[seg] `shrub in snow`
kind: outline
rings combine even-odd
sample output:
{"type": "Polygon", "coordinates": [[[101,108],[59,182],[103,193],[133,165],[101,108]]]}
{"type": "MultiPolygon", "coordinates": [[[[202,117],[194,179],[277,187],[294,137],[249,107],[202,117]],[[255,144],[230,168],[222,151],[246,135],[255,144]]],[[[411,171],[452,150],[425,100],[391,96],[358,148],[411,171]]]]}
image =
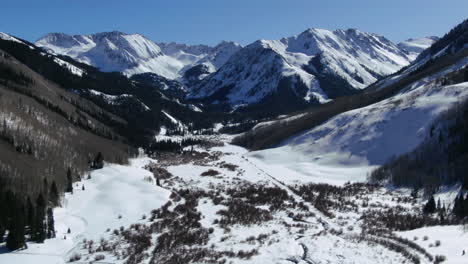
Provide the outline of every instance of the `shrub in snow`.
{"type": "Polygon", "coordinates": [[[429,239],[428,236],[424,236],[423,239],[423,241],[427,241],[429,239]]]}
{"type": "Polygon", "coordinates": [[[96,261],[100,261],[105,259],[105,256],[101,254],[97,255],[94,257],[95,262],[96,261]]]}
{"type": "Polygon", "coordinates": [[[440,240],[436,240],[435,242],[435,246],[438,247],[442,244],[441,243],[440,240]]]}
{"type": "Polygon", "coordinates": [[[71,257],[70,256],[69,262],[73,262],[81,260],[81,255],[78,253],[73,254],[71,257]]]}
{"type": "Polygon", "coordinates": [[[439,264],[437,263],[441,263],[445,261],[446,261],[446,257],[442,255],[436,255],[435,258],[435,262],[433,263],[439,264]]]}
{"type": "Polygon", "coordinates": [[[209,170],[202,173],[201,172],[201,176],[216,176],[220,174],[218,171],[211,169],[209,169],[209,170]]]}

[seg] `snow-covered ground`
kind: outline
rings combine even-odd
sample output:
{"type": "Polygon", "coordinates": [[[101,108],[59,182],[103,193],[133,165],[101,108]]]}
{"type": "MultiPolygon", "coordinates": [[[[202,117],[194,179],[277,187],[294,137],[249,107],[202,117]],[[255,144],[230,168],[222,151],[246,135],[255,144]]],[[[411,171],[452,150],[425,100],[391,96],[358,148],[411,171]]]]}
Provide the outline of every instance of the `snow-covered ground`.
{"type": "MultiPolygon", "coordinates": [[[[207,242],[191,248],[205,248],[220,254],[233,253],[225,257],[229,263],[369,263],[403,263],[407,260],[403,255],[382,245],[359,239],[361,232],[362,214],[368,210],[398,206],[410,213],[418,213],[408,190],[365,189],[357,195],[343,196],[339,203],[360,205],[365,202],[370,205],[351,210],[347,209],[332,210],[333,217],[327,216],[294,190],[288,179],[288,170],[278,165],[263,163],[245,149],[225,143],[210,148],[196,147],[193,154],[187,153],[183,156],[172,154],[158,156],[157,160],[146,158],[133,159],[128,166],[108,164],[102,169],[93,171],[90,179],[85,179],[75,184],[73,194],[67,194],[62,207],[55,210],[57,238],[48,240],[43,244],[28,244],[29,248],[22,251],[0,254],[0,263],[66,263],[74,254],[80,254],[82,259],[76,263],[87,263],[99,255],[105,255],[104,263],[124,263],[126,259],[113,255],[116,251],[89,251],[83,247],[83,240],[93,240],[97,245],[103,239],[112,245],[117,245],[117,251],[124,252],[128,245],[122,237],[114,234],[113,229],[127,229],[136,223],[150,227],[165,221],[151,217],[152,211],[171,201],[170,211],[184,203],[184,199],[178,200],[169,194],[188,189],[216,195],[200,197],[194,208],[200,215],[200,227],[210,231],[207,242]],[[222,216],[221,211],[227,210],[232,190],[240,190],[249,186],[262,186],[284,191],[288,197],[283,208],[271,211],[269,202],[255,207],[271,212],[271,220],[249,224],[232,224],[227,228],[221,225],[222,216]],[[151,162],[155,166],[167,169],[172,177],[161,179],[162,188],[155,185],[152,173],[141,168],[151,162]],[[218,174],[202,175],[209,170],[215,170],[218,174]],[[238,257],[253,251],[251,257],[238,257]],[[219,197],[221,201],[215,201],[215,197],[219,197]],[[67,234],[68,227],[72,233],[67,234]]],[[[459,227],[433,227],[430,232],[419,230],[398,233],[399,236],[407,237],[420,236],[418,243],[425,247],[430,245],[421,237],[427,232],[431,241],[439,239],[442,245],[436,249],[428,248],[429,253],[448,256],[449,263],[463,263],[460,258],[452,258],[459,252],[462,244],[452,247],[451,237],[466,238],[459,227]],[[438,236],[438,228],[447,233],[438,236]]],[[[159,233],[152,233],[150,246],[142,263],[148,263],[158,244],[159,233]]],[[[296,173],[290,174],[304,183],[315,182],[317,179],[296,173]]],[[[227,141],[229,137],[210,136],[209,139],[227,141]]],[[[439,193],[440,198],[450,195],[455,189],[450,189],[445,193],[439,193]]],[[[421,263],[429,263],[420,253],[412,252],[421,258],[421,263]]],[[[347,176],[340,176],[336,182],[344,181],[347,176]]],[[[160,232],[171,232],[170,225],[160,232]]],[[[342,174],[351,173],[342,167],[342,174]]],[[[325,173],[339,173],[339,169],[325,173]]],[[[359,175],[359,170],[353,170],[355,175],[359,175]]]]}
{"type": "Polygon", "coordinates": [[[437,79],[449,72],[457,70],[468,62],[464,59],[452,67],[410,85],[400,93],[395,96],[374,104],[337,115],[321,125],[288,139],[275,148],[253,152],[248,155],[257,163],[266,164],[269,172],[273,175],[279,177],[288,182],[304,182],[317,181],[335,184],[342,184],[349,181],[365,181],[367,175],[377,166],[382,165],[391,158],[410,151],[420,144],[428,135],[432,123],[440,114],[468,97],[468,82],[452,85],[441,85],[437,79]]]}
{"type": "Polygon", "coordinates": [[[398,232],[399,235],[415,242],[424,248],[433,255],[442,255],[448,257],[447,261],[443,262],[445,264],[461,264],[468,263],[468,228],[460,225],[455,225],[451,226],[440,226],[426,227],[404,232],[398,232]]]}
{"type": "Polygon", "coordinates": [[[148,214],[152,210],[158,208],[168,201],[170,193],[168,190],[158,187],[144,178],[152,178],[152,173],[141,168],[151,160],[147,158],[132,159],[129,166],[111,164],[107,165],[102,169],[93,171],[89,180],[85,174],[82,181],[75,183],[73,194],[66,194],[63,203],[63,207],[54,209],[55,226],[57,234],[56,238],[47,240],[42,244],[28,243],[28,249],[16,252],[0,254],[0,263],[5,264],[15,263],[22,264],[45,264],[66,263],[79,246],[84,238],[97,240],[109,237],[110,233],[105,231],[109,228],[111,230],[122,226],[126,227],[139,221],[144,214],[148,214]],[[71,234],[67,233],[69,227],[71,234]],[[86,187],[84,192],[82,186],[86,187]]]}

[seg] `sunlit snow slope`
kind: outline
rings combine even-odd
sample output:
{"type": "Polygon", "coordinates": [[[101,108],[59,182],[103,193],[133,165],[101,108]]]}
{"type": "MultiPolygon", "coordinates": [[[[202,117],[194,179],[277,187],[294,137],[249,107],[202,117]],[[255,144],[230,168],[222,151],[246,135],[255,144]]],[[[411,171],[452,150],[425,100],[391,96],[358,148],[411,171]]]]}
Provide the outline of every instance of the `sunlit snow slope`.
{"type": "Polygon", "coordinates": [[[338,184],[348,181],[361,181],[366,179],[366,173],[376,166],[383,164],[392,157],[411,151],[428,135],[432,121],[441,113],[458,102],[462,101],[468,97],[468,82],[452,85],[442,85],[439,78],[450,72],[455,71],[468,65],[468,57],[435,74],[410,84],[397,95],[366,107],[342,113],[332,118],[321,125],[293,137],[282,143],[279,147],[250,153],[250,156],[259,162],[269,164],[266,168],[273,168],[268,172],[287,181],[304,181],[327,182],[338,184]]]}
{"type": "Polygon", "coordinates": [[[322,29],[308,29],[300,34],[278,40],[259,40],[245,47],[235,54],[215,73],[204,79],[189,95],[193,98],[211,98],[211,103],[225,103],[234,108],[259,102],[267,97],[276,93],[291,94],[303,101],[324,103],[335,97],[345,95],[364,88],[381,77],[395,72],[410,63],[412,59],[407,51],[401,49],[383,36],[363,32],[356,29],[340,30],[331,31],[322,29]]]}
{"type": "Polygon", "coordinates": [[[211,47],[203,45],[197,45],[191,46],[182,44],[170,43],[166,44],[162,43],[157,44],[140,34],[129,34],[115,31],[113,32],[106,32],[89,35],[75,35],[71,36],[63,33],[52,33],[45,36],[38,40],[35,44],[55,53],[69,56],[79,61],[96,67],[103,71],[118,71],[130,75],[149,72],[158,74],[169,79],[175,79],[181,77],[185,70],[198,64],[207,64],[210,68],[210,72],[214,71],[219,67],[235,52],[241,48],[239,44],[231,42],[223,42],[215,47],[211,47]]]}
{"type": "Polygon", "coordinates": [[[151,160],[144,158],[132,159],[130,165],[126,166],[110,164],[99,170],[91,172],[91,179],[87,179],[87,175],[84,175],[85,180],[75,183],[73,194],[66,194],[62,207],[54,209],[57,236],[53,239],[48,239],[42,244],[28,243],[28,249],[0,255],[0,263],[19,263],[23,264],[42,263],[60,264],[68,262],[71,255],[76,249],[83,238],[98,240],[102,237],[106,238],[112,234],[106,230],[117,229],[121,226],[127,227],[142,219],[142,215],[147,214],[152,210],[160,207],[168,201],[170,192],[165,189],[158,187],[153,183],[146,180],[153,177],[151,172],[141,168],[151,160]],[[66,233],[70,227],[71,234],[66,233]],[[83,185],[86,190],[81,190],[83,185]]]}

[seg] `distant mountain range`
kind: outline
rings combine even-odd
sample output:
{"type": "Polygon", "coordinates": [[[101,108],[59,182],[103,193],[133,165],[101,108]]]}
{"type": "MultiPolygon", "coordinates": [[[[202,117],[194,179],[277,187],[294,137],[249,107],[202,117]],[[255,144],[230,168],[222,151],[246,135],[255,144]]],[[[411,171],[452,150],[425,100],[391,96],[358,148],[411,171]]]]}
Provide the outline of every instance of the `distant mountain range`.
{"type": "Polygon", "coordinates": [[[245,47],[233,42],[224,41],[213,47],[205,45],[189,45],[174,43],[156,43],[139,34],[128,34],[116,31],[85,35],[76,35],[72,36],[61,33],[51,33],[38,40],[36,45],[56,54],[69,56],[79,61],[96,67],[103,71],[117,71],[129,75],[152,73],[180,83],[182,97],[200,103],[210,108],[225,111],[241,109],[252,109],[273,111],[279,113],[302,108],[310,104],[320,104],[341,96],[356,93],[384,76],[394,73],[414,60],[420,52],[431,45],[438,38],[432,37],[408,40],[397,45],[382,36],[353,29],[332,31],[320,29],[309,29],[297,35],[279,40],[259,40],[245,47]]]}
{"type": "Polygon", "coordinates": [[[129,75],[151,72],[162,76],[169,79],[176,79],[181,77],[186,70],[198,64],[206,65],[210,72],[214,71],[224,63],[230,56],[241,48],[239,44],[232,42],[222,42],[213,48],[205,45],[197,45],[191,46],[183,44],[171,43],[156,43],[139,34],[128,34],[116,31],[112,32],[106,32],[89,35],[76,35],[72,36],[61,33],[51,33],[38,40],[35,44],[40,47],[57,54],[69,56],[79,61],[96,67],[103,71],[119,71],[129,75]]]}

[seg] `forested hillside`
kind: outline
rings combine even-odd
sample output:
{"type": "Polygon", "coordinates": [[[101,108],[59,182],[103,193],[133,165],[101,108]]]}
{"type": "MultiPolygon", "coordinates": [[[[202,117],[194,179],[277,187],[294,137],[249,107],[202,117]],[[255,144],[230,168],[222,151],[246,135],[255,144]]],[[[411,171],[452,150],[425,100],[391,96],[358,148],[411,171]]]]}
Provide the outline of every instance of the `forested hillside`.
{"type": "MultiPolygon", "coordinates": [[[[371,180],[375,182],[387,181],[397,186],[410,187],[416,189],[424,188],[433,191],[444,185],[452,185],[457,183],[461,183],[463,189],[468,189],[468,177],[466,173],[468,169],[468,101],[460,102],[438,118],[432,125],[428,136],[425,141],[412,152],[402,155],[389,162],[376,170],[371,175],[371,180]]],[[[440,80],[441,84],[451,84],[463,82],[468,82],[468,67],[444,77],[440,80]]]]}
{"type": "Polygon", "coordinates": [[[102,166],[103,157],[107,162],[126,163],[128,158],[135,154],[135,150],[127,144],[125,139],[110,126],[126,126],[127,122],[91,102],[63,89],[30,69],[8,53],[0,50],[0,144],[1,148],[0,159],[0,241],[8,229],[7,246],[13,249],[23,247],[25,239],[40,242],[53,235],[53,217],[50,212],[52,207],[59,205],[64,191],[70,190],[71,184],[92,168],[102,166]],[[108,120],[104,124],[101,120],[108,120]]]}

